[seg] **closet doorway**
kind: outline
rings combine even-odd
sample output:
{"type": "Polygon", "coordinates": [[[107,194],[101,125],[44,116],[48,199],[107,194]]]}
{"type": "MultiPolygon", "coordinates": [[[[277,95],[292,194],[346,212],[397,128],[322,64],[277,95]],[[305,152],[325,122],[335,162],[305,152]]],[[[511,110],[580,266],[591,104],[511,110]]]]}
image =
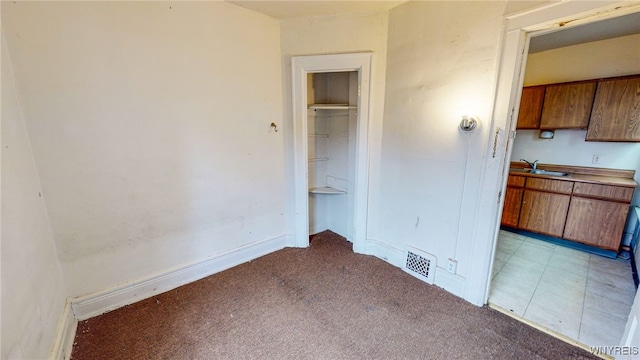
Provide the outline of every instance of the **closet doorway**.
{"type": "Polygon", "coordinates": [[[371,53],[292,57],[293,99],[294,115],[293,119],[295,192],[295,239],[297,247],[308,247],[310,235],[326,230],[330,230],[343,236],[353,243],[354,252],[364,253],[366,249],[369,141],[368,136],[371,53]]]}

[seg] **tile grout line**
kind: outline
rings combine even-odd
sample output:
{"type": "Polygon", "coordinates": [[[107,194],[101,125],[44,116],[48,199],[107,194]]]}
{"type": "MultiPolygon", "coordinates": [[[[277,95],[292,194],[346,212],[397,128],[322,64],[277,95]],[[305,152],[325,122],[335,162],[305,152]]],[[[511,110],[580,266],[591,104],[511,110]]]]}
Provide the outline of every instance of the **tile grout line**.
{"type": "Polygon", "coordinates": [[[555,251],[556,247],[554,246],[553,250],[550,255],[545,264],[541,275],[537,282],[533,292],[531,296],[523,313],[523,317],[524,317],[528,310],[532,300],[538,290],[538,287],[547,269],[547,267],[550,261],[551,257],[555,251]]]}
{"type": "Polygon", "coordinates": [[[497,275],[501,273],[504,268],[511,260],[516,251],[517,251],[524,242],[524,240],[522,239],[520,239],[520,243],[509,256],[509,258],[505,262],[500,269],[495,275],[492,279],[493,282],[493,280],[497,275]]]}
{"type": "MultiPolygon", "coordinates": [[[[616,321],[620,320],[622,323],[620,327],[617,327],[608,322],[605,326],[609,326],[609,332],[616,331],[622,333],[624,329],[627,319],[619,317],[606,311],[604,311],[600,308],[590,307],[591,311],[602,315],[616,321]]],[[[620,298],[613,299],[609,297],[603,295],[601,292],[592,290],[590,294],[601,297],[605,302],[612,303],[616,302],[621,303],[620,298]]],[[[593,271],[599,266],[597,261],[595,261],[592,269],[590,261],[589,275],[593,271]]],[[[600,283],[607,285],[608,283],[596,279],[591,282],[600,283]]],[[[583,309],[583,319],[586,311],[586,300],[583,309]]],[[[616,275],[616,272],[610,272],[602,270],[602,272],[616,275]]],[[[626,304],[622,303],[623,305],[628,306],[629,312],[631,308],[631,305],[626,304]]],[[[598,259],[593,256],[592,255],[592,259],[598,259]]],[[[586,291],[585,293],[585,301],[586,299],[586,291]]],[[[614,288],[617,285],[613,284],[614,288]]],[[[589,283],[589,278],[587,280],[589,283]]],[[[582,326],[582,320],[581,323],[582,326]]]]}
{"type": "MultiPolygon", "coordinates": [[[[508,258],[504,263],[501,268],[495,275],[492,279],[492,287],[494,286],[493,283],[494,280],[511,261],[513,257],[513,256],[522,245],[525,242],[523,238],[514,238],[515,241],[519,241],[518,245],[515,248],[511,253],[508,258]]],[[[521,316],[520,314],[520,318],[524,316],[524,310],[521,316]]],[[[499,242],[500,240],[500,235],[498,240],[499,242]]]]}
{"type": "Polygon", "coordinates": [[[583,300],[582,309],[580,317],[580,324],[578,334],[578,339],[576,340],[580,340],[582,333],[583,327],[583,323],[585,310],[588,287],[589,275],[591,271],[591,262],[592,256],[593,255],[589,254],[589,263],[586,274],[585,280],[584,293],[583,300]]]}

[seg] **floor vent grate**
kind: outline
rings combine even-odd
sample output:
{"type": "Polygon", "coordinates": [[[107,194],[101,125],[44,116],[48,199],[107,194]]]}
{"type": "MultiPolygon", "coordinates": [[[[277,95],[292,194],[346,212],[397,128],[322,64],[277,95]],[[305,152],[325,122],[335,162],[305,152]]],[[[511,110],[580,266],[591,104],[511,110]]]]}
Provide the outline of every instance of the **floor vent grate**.
{"type": "Polygon", "coordinates": [[[430,284],[434,283],[436,264],[436,257],[430,254],[411,248],[406,249],[406,260],[403,269],[408,273],[430,284]]]}

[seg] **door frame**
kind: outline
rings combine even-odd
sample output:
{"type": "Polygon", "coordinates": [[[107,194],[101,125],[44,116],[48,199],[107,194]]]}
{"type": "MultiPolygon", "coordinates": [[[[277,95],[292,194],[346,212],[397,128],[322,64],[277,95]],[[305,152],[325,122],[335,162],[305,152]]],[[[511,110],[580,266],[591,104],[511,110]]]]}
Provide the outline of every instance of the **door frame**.
{"type": "Polygon", "coordinates": [[[295,237],[295,247],[307,247],[309,243],[308,173],[307,122],[307,74],[312,73],[341,72],[358,71],[357,126],[356,135],[355,184],[353,224],[353,250],[357,253],[365,253],[366,247],[366,239],[368,204],[369,164],[369,113],[372,52],[324,55],[298,56],[292,57],[292,86],[293,122],[294,176],[295,237]]]}
{"type": "MultiPolygon", "coordinates": [[[[492,124],[496,129],[505,128],[511,133],[515,131],[530,39],[532,37],[563,29],[608,19],[640,11],[640,1],[581,2],[554,3],[506,16],[498,74],[492,124]]],[[[479,215],[475,226],[477,235],[473,244],[473,253],[484,260],[484,264],[478,264],[478,271],[472,272],[466,283],[479,286],[468,286],[465,298],[478,305],[487,303],[490,287],[504,198],[499,195],[499,201],[495,203],[495,195],[505,193],[513,141],[512,136],[507,136],[498,147],[497,159],[485,157],[485,171],[481,185],[483,190],[481,195],[480,206],[487,205],[489,211],[479,215]]],[[[628,345],[636,330],[631,320],[638,321],[632,309],[622,342],[628,345]]],[[[636,304],[640,298],[636,295],[636,304]]]]}

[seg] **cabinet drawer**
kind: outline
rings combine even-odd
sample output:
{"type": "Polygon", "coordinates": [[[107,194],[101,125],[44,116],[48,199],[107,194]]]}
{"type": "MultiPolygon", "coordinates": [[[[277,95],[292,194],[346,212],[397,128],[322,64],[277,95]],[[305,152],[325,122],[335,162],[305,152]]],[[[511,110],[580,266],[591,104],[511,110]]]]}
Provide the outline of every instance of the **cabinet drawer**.
{"type": "Polygon", "coordinates": [[[524,187],[526,178],[522,176],[517,176],[509,175],[508,177],[507,186],[518,187],[524,187]]]}
{"type": "Polygon", "coordinates": [[[572,181],[551,180],[549,179],[536,178],[530,177],[526,182],[526,188],[530,189],[534,189],[552,192],[566,194],[571,194],[574,185],[572,181]]]}
{"type": "Polygon", "coordinates": [[[583,183],[575,183],[573,191],[573,195],[605,199],[609,199],[630,202],[633,195],[634,189],[625,187],[606,185],[583,183]]]}

